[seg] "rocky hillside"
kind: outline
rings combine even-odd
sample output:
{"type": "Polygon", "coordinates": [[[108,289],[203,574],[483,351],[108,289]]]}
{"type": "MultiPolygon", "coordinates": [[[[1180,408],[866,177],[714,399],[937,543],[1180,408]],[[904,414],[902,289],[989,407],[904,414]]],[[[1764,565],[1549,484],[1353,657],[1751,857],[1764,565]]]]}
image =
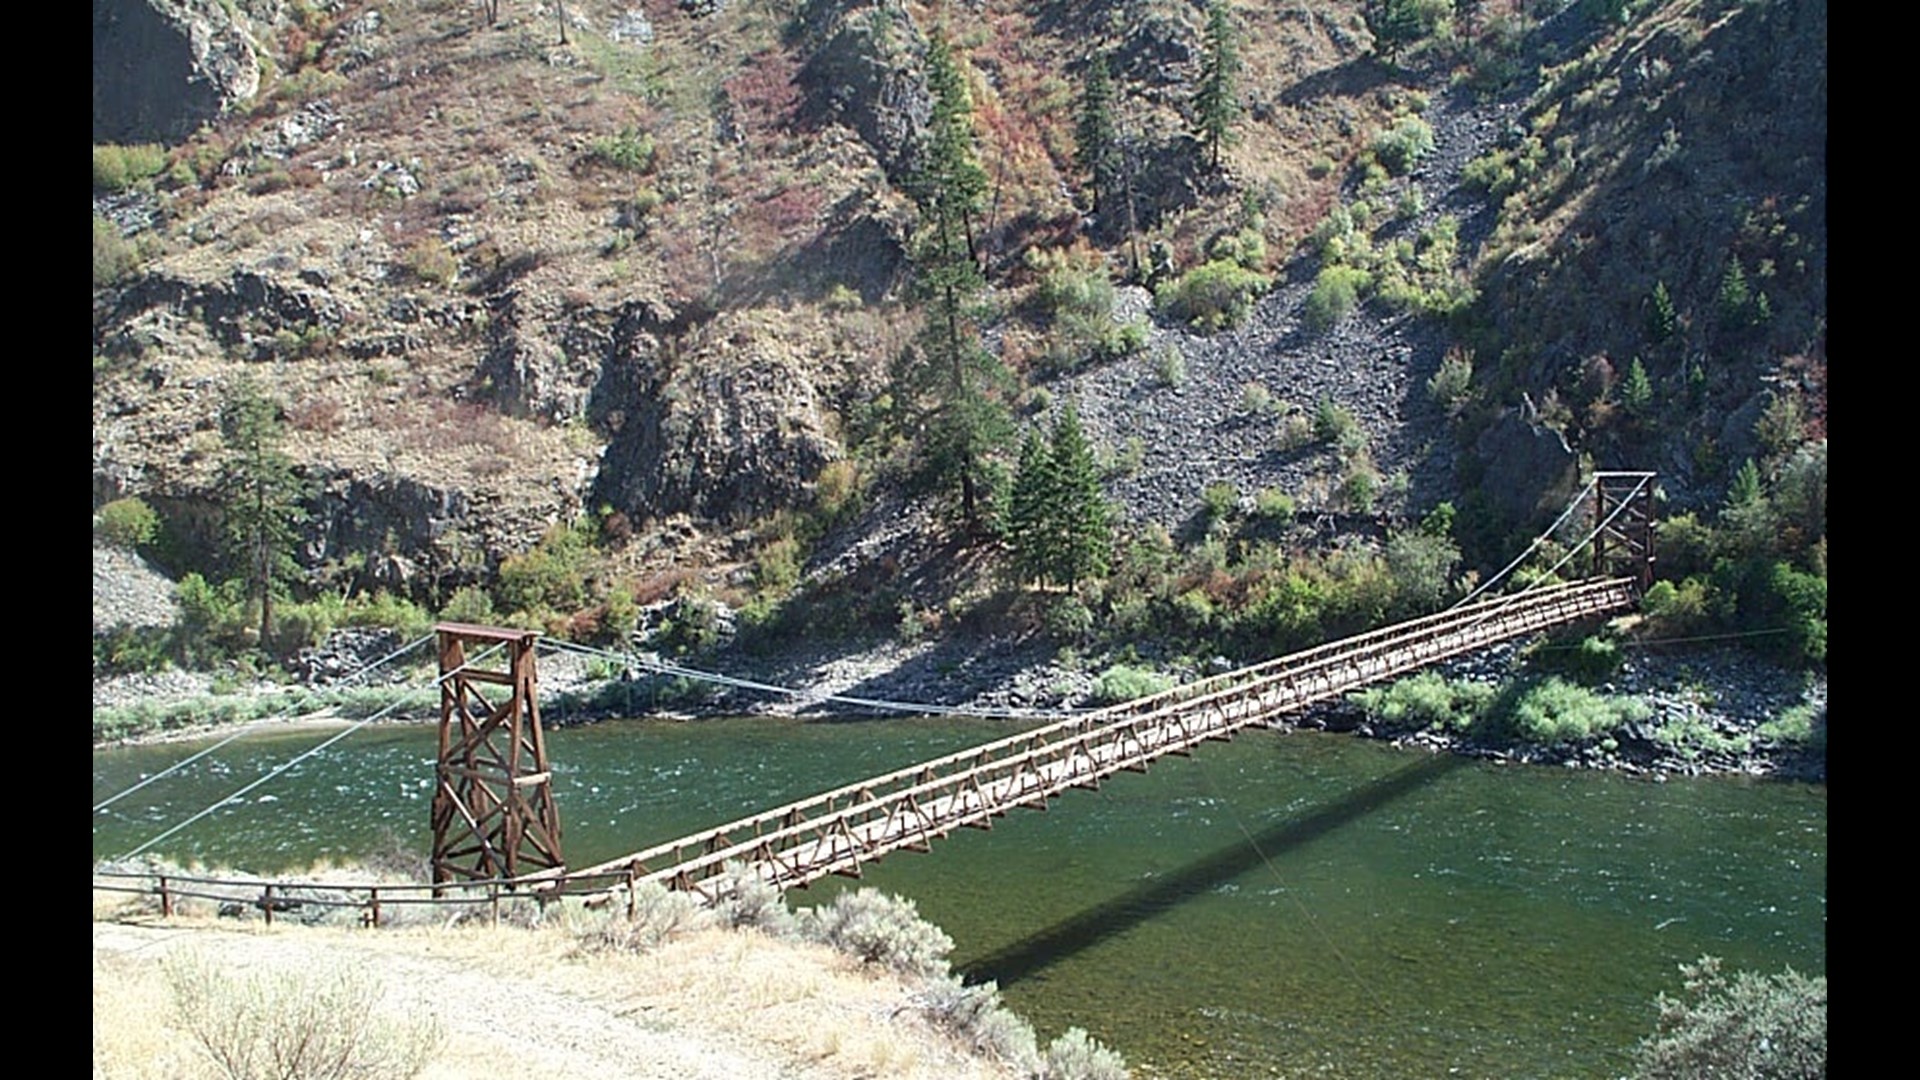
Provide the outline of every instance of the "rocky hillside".
{"type": "Polygon", "coordinates": [[[1410,46],[1376,41],[1360,2],[1227,3],[1239,40],[1238,119],[1216,173],[1193,132],[1192,89],[1204,57],[1204,9],[1181,0],[941,4],[859,0],[501,4],[497,24],[454,0],[251,0],[235,4],[95,0],[95,140],[165,148],[133,181],[95,183],[94,505],[136,494],[161,512],[176,574],[216,547],[220,401],[244,377],[283,403],[289,450],[313,485],[297,561],[339,589],[391,588],[430,603],[492,575],[559,521],[618,518],[606,581],[706,570],[735,583],[776,515],[813,508],[831,468],[869,511],[824,539],[811,567],[901,573],[900,552],[953,556],[875,429],[893,362],[913,335],[907,186],[931,104],[920,61],[932,30],[953,34],[966,61],[992,206],[980,241],[994,310],[987,338],[1025,387],[1016,406],[1034,424],[1073,402],[1106,462],[1107,488],[1133,527],[1189,528],[1207,484],[1286,492],[1319,537],[1363,536],[1463,496],[1500,529],[1524,527],[1586,461],[1671,471],[1681,498],[1714,499],[1751,431],[1727,420],[1790,388],[1824,424],[1824,3],[1475,3],[1410,46]],[[1122,281],[1112,317],[1143,326],[1144,347],[1110,361],[1060,355],[1060,329],[1032,304],[1045,252],[1091,261],[1122,281]],[[1090,211],[1074,159],[1076,110],[1093,47],[1110,55],[1133,159],[1131,225],[1090,211]],[[1230,330],[1201,334],[1152,294],[1217,253],[1225,237],[1272,283],[1230,330]],[[1705,383],[1659,424],[1630,426],[1593,404],[1640,356],[1662,387],[1705,383]],[[1309,312],[1328,267],[1346,260],[1382,289],[1328,328],[1309,312]],[[1731,251],[1771,301],[1769,321],[1717,322],[1712,304],[1731,251]],[[1647,341],[1645,307],[1654,282],[1681,297],[1677,330],[1647,341]],[[1388,169],[1386,136],[1417,119],[1431,146],[1388,169]],[[1353,432],[1338,449],[1310,434],[1321,409],[1338,408],[1353,432]],[[1465,360],[1472,382],[1444,401],[1429,383],[1465,360]]]}

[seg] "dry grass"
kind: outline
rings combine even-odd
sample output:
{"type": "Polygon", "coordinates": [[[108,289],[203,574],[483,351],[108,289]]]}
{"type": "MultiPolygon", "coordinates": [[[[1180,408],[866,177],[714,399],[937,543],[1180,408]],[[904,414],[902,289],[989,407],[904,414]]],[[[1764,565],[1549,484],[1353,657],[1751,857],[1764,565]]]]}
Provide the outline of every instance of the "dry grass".
{"type": "Polygon", "coordinates": [[[383,931],[250,925],[206,918],[97,920],[94,929],[94,1075],[98,1078],[182,1078],[212,1075],[177,1016],[164,969],[165,958],[187,949],[228,971],[308,969],[321,962],[362,970],[385,984],[384,1012],[437,1021],[445,1035],[437,1055],[419,1075],[424,1080],[447,1080],[488,1074],[509,1058],[522,1071],[568,1075],[744,1080],[873,1078],[999,1078],[1010,1074],[969,1056],[906,1009],[912,988],[822,946],[774,940],[758,934],[706,929],[678,936],[645,953],[585,953],[564,914],[538,929],[421,927],[383,931]]]}

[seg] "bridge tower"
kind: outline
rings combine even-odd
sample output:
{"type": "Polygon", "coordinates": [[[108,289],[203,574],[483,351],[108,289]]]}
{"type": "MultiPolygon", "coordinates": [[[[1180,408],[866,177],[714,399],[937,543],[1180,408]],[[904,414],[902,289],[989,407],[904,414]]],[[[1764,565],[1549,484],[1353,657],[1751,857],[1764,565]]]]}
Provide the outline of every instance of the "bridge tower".
{"type": "Polygon", "coordinates": [[[441,693],[435,794],[431,806],[433,883],[510,878],[548,868],[563,868],[560,825],[538,708],[534,632],[454,623],[436,625],[441,693]],[[481,666],[497,650],[507,654],[504,671],[481,666]],[[484,684],[500,703],[491,704],[479,689],[484,684]]]}
{"type": "Polygon", "coordinates": [[[1634,578],[1641,593],[1651,586],[1654,560],[1653,499],[1655,472],[1596,472],[1593,526],[1596,531],[1592,543],[1592,571],[1595,576],[1628,576],[1634,578]]]}

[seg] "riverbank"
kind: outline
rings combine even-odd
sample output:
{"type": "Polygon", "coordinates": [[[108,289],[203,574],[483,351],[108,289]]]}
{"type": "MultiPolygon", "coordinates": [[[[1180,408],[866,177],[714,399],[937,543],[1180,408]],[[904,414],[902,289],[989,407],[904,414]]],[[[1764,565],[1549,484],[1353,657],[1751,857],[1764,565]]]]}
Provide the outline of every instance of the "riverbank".
{"type": "MultiPolygon", "coordinates": [[[[574,652],[546,650],[539,657],[543,721],[557,727],[634,714],[692,718],[776,714],[803,719],[846,719],[932,708],[1038,719],[1099,705],[1099,678],[1118,658],[1080,655],[1044,641],[946,638],[909,643],[890,638],[863,644],[804,642],[777,655],[724,652],[690,666],[726,675],[731,684],[612,671],[607,664],[574,652]]],[[[1346,700],[1318,706],[1278,726],[1340,731],[1424,749],[1510,762],[1613,770],[1659,778],[1675,775],[1738,774],[1824,782],[1825,676],[1782,667],[1738,646],[1627,648],[1616,669],[1593,689],[1608,701],[1628,703],[1636,717],[1607,737],[1556,744],[1495,740],[1434,724],[1387,721],[1346,700]],[[1776,738],[1778,722],[1791,715],[1818,726],[1818,743],[1776,738]]],[[[392,680],[379,689],[347,689],[343,678],[403,644],[388,632],[359,630],[334,635],[322,658],[308,657],[304,686],[257,685],[217,694],[213,676],[180,671],[95,681],[96,745],[195,737],[242,722],[271,727],[304,721],[269,715],[332,702],[342,720],[359,719],[403,692],[418,699],[393,715],[396,722],[432,721],[437,712],[427,673],[392,680]],[[141,720],[103,741],[101,717],[118,716],[139,709],[141,720]]],[[[1525,649],[1511,645],[1437,666],[1445,678],[1499,689],[1531,675],[1525,649]]],[[[1133,662],[1180,683],[1232,668],[1223,657],[1206,664],[1133,662]]]]}

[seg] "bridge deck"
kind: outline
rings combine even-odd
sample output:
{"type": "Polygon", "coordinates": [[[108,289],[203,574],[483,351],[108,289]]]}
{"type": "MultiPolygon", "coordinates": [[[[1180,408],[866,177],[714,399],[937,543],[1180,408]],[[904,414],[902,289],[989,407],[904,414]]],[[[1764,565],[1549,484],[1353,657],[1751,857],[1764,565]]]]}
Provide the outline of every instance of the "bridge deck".
{"type": "Polygon", "coordinates": [[[1102,778],[1122,770],[1144,771],[1149,761],[1169,753],[1184,753],[1207,739],[1227,739],[1240,729],[1432,663],[1538,631],[1624,611],[1638,601],[1630,578],[1587,581],[1477,602],[1174,688],[1167,692],[1071,718],[816,796],[581,870],[541,872],[521,880],[551,886],[572,879],[620,874],[717,899],[725,864],[738,861],[781,888],[802,886],[833,873],[857,875],[863,865],[896,850],[928,850],[932,841],[961,826],[990,828],[992,819],[1018,806],[1038,807],[1074,787],[1097,787],[1102,778]]]}

